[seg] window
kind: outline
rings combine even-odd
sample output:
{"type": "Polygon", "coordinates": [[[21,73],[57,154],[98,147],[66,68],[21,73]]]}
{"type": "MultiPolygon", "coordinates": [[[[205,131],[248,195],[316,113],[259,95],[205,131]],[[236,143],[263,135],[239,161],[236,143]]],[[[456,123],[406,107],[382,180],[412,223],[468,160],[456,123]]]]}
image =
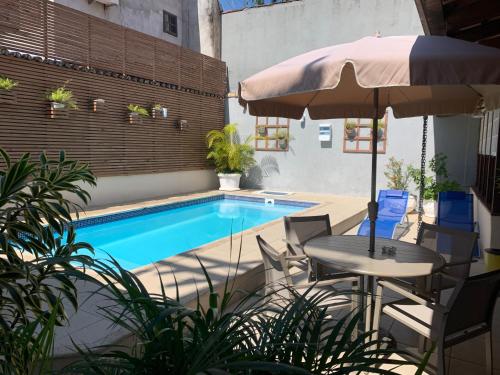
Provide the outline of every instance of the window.
{"type": "MultiPolygon", "coordinates": [[[[373,135],[372,126],[372,119],[352,119],[345,119],[344,128],[343,151],[345,153],[371,153],[372,147],[372,139],[373,135]]],[[[382,154],[386,154],[387,138],[387,113],[383,119],[379,120],[378,125],[377,153],[382,154]]]]}
{"type": "Polygon", "coordinates": [[[173,14],[166,11],[163,11],[163,30],[164,32],[174,36],[177,37],[178,35],[177,20],[177,16],[173,14]]]}
{"type": "Polygon", "coordinates": [[[487,112],[482,118],[481,123],[476,176],[476,181],[474,189],[477,196],[490,211],[494,215],[500,215],[500,158],[496,157],[499,145],[500,110],[487,112]]]}

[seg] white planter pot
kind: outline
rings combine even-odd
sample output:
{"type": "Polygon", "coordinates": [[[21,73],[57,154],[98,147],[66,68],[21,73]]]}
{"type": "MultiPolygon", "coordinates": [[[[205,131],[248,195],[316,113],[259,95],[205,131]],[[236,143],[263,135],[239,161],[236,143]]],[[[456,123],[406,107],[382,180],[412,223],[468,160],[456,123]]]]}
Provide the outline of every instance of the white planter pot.
{"type": "Polygon", "coordinates": [[[51,107],[54,109],[63,109],[67,106],[63,103],[53,102],[50,102],[51,107]]]}
{"type": "Polygon", "coordinates": [[[410,213],[414,211],[417,205],[417,198],[415,195],[411,194],[410,194],[408,198],[407,213],[410,213]]]}
{"type": "Polygon", "coordinates": [[[220,183],[220,186],[219,190],[224,191],[233,191],[240,190],[239,186],[240,182],[241,174],[233,173],[235,174],[224,174],[220,173],[218,175],[220,183]]]}
{"type": "Polygon", "coordinates": [[[423,207],[424,215],[427,217],[431,218],[435,218],[437,213],[437,202],[435,201],[424,201],[423,207]]]}

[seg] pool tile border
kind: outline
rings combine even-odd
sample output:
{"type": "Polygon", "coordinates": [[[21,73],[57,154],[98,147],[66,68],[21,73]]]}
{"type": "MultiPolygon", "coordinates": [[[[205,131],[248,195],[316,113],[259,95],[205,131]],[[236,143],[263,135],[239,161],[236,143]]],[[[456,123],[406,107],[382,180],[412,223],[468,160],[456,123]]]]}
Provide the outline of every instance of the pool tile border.
{"type": "MultiPolygon", "coordinates": [[[[108,223],[134,217],[170,210],[182,207],[191,206],[197,204],[226,199],[231,200],[237,200],[253,202],[265,202],[270,200],[270,198],[262,197],[255,197],[233,194],[217,194],[212,196],[190,199],[177,202],[173,202],[154,206],[128,210],[110,214],[106,214],[73,221],[73,226],[77,229],[92,226],[98,224],[108,223]]],[[[296,201],[277,199],[272,199],[275,204],[280,204],[308,208],[319,204],[315,202],[296,201]]]]}

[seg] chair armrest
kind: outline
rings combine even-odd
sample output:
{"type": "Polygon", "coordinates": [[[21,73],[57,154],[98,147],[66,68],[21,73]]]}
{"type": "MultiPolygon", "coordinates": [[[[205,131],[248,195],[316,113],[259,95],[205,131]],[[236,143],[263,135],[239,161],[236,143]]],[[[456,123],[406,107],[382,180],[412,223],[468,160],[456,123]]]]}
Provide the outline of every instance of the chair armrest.
{"type": "Polygon", "coordinates": [[[296,286],[303,287],[312,287],[317,286],[315,287],[329,286],[343,282],[348,281],[358,281],[358,278],[352,277],[346,277],[342,278],[335,278],[324,280],[310,282],[298,285],[296,286]]]}
{"type": "Polygon", "coordinates": [[[418,296],[392,282],[386,281],[379,281],[378,284],[383,287],[385,287],[417,303],[425,306],[440,313],[445,314],[448,312],[448,309],[444,306],[418,296]]]}
{"type": "Polygon", "coordinates": [[[474,259],[472,260],[461,261],[447,262],[444,267],[451,267],[465,265],[477,262],[478,261],[474,259]]]}
{"type": "Polygon", "coordinates": [[[285,260],[290,261],[295,261],[304,260],[308,258],[306,255],[292,255],[288,256],[285,256],[285,260]]]}

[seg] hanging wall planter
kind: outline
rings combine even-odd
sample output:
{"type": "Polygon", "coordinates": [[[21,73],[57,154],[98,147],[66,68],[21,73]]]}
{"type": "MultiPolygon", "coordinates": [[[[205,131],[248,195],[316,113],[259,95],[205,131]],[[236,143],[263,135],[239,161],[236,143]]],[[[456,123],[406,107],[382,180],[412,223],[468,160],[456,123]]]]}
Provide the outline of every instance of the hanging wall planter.
{"type": "Polygon", "coordinates": [[[267,130],[265,126],[259,126],[258,129],[258,135],[262,137],[265,137],[267,134],[267,130]]]}
{"type": "Polygon", "coordinates": [[[105,100],[103,99],[97,98],[99,99],[93,99],[92,102],[92,110],[94,113],[97,112],[103,112],[105,109],[105,100]]]}
{"type": "Polygon", "coordinates": [[[53,119],[61,117],[67,117],[69,110],[74,110],[78,109],[76,102],[73,98],[73,93],[69,90],[64,86],[57,88],[48,93],[46,97],[49,101],[50,107],[49,113],[49,117],[53,119]]]}
{"type": "Polygon", "coordinates": [[[6,77],[4,77],[0,76],[0,103],[7,104],[16,104],[17,102],[17,97],[16,93],[12,90],[18,85],[18,83],[6,77]]]}
{"type": "Polygon", "coordinates": [[[356,123],[351,122],[347,122],[345,126],[346,137],[350,140],[354,140],[356,137],[357,136],[356,123]]]}
{"type": "Polygon", "coordinates": [[[162,106],[159,104],[155,104],[152,109],[151,112],[153,120],[154,119],[162,119],[160,118],[166,119],[168,116],[168,110],[167,108],[162,106]]]}
{"type": "Polygon", "coordinates": [[[128,114],[129,123],[132,124],[141,124],[144,117],[149,117],[149,113],[145,108],[138,105],[133,104],[129,104],[127,108],[128,108],[129,113],[128,114]]]}

